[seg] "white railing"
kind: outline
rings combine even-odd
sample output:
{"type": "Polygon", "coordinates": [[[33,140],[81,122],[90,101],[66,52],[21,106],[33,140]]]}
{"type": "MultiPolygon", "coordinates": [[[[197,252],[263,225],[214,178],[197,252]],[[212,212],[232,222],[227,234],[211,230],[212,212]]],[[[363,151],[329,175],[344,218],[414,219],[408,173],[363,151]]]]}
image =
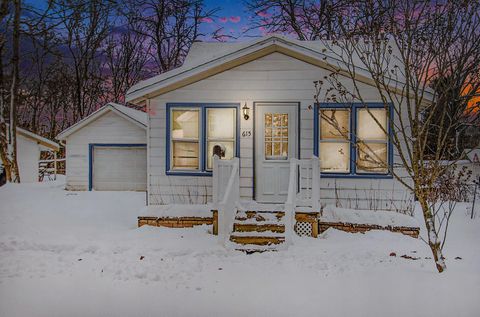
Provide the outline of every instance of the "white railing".
{"type": "Polygon", "coordinates": [[[237,205],[239,202],[240,197],[239,188],[239,158],[234,158],[230,160],[221,160],[216,156],[214,157],[213,178],[213,190],[212,197],[214,207],[218,212],[218,230],[219,240],[222,244],[227,242],[233,229],[233,225],[237,210],[237,205]]]}
{"type": "Polygon", "coordinates": [[[286,232],[286,242],[290,245],[293,241],[295,218],[295,212],[298,207],[310,207],[314,211],[318,212],[320,208],[320,170],[318,157],[314,157],[308,160],[291,159],[290,164],[290,168],[288,192],[287,200],[285,204],[286,232]]]}

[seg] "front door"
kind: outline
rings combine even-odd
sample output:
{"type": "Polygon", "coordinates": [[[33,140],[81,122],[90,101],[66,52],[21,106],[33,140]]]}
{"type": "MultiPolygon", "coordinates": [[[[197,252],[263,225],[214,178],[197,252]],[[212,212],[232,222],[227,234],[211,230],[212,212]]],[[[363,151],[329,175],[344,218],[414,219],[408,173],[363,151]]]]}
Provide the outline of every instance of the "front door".
{"type": "Polygon", "coordinates": [[[289,165],[290,159],[296,157],[298,132],[297,121],[298,104],[292,103],[257,103],[255,113],[255,198],[258,202],[271,203],[281,203],[285,202],[287,198],[289,178],[289,165]]]}

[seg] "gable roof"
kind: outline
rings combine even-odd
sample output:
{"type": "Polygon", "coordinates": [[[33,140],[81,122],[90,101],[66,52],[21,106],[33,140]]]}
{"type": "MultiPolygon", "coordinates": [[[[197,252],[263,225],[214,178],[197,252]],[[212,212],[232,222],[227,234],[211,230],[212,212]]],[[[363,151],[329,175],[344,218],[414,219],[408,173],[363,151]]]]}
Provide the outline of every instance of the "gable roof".
{"type": "MultiPolygon", "coordinates": [[[[235,43],[215,43],[195,42],[182,66],[140,82],[130,88],[126,95],[126,101],[138,104],[148,99],[185,86],[227,70],[273,53],[278,52],[295,58],[316,66],[332,70],[345,70],[347,65],[335,55],[342,52],[335,52],[331,45],[327,50],[324,41],[301,41],[278,35],[270,35],[255,40],[235,43]]],[[[357,80],[373,85],[374,84],[369,73],[359,58],[353,57],[356,68],[357,80]]],[[[392,86],[401,81],[401,77],[398,82],[392,79],[392,86]]]]}
{"type": "Polygon", "coordinates": [[[60,147],[61,146],[57,143],[51,140],[41,136],[32,132],[19,127],[16,127],[16,133],[24,137],[36,142],[45,148],[50,149],[55,151],[59,151],[60,147]]]}
{"type": "Polygon", "coordinates": [[[76,123],[68,128],[57,135],[57,140],[64,140],[70,135],[84,127],[90,123],[96,120],[108,112],[113,112],[138,126],[146,129],[148,122],[148,117],[146,113],[142,111],[131,108],[118,104],[111,102],[102,107],[85,118],[76,123]]]}

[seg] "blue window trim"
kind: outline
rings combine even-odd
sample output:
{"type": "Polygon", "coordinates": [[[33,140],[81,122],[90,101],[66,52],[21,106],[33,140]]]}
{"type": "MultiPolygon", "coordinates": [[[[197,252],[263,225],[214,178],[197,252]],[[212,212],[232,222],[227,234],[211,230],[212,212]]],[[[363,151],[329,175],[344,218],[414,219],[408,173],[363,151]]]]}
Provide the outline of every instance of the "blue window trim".
{"type": "Polygon", "coordinates": [[[92,192],[93,184],[93,161],[94,151],[95,147],[145,147],[146,149],[147,144],[143,143],[127,143],[129,144],[123,143],[90,143],[89,145],[88,143],[89,150],[88,148],[89,167],[88,186],[88,190],[92,192]]]}
{"type": "Polygon", "coordinates": [[[321,173],[321,177],[326,178],[365,178],[388,179],[393,178],[391,171],[393,164],[393,146],[391,141],[392,135],[392,128],[390,122],[393,122],[393,108],[391,103],[389,103],[389,109],[390,119],[388,123],[388,136],[389,134],[387,149],[388,147],[388,173],[385,174],[381,173],[362,173],[356,171],[356,158],[357,154],[355,145],[356,143],[357,114],[357,110],[362,108],[379,109],[379,108],[384,109],[385,107],[383,103],[321,103],[315,105],[314,114],[314,155],[319,156],[319,113],[320,109],[351,109],[350,118],[350,133],[351,137],[350,148],[351,157],[350,162],[350,173],[321,173]]]}
{"type": "Polygon", "coordinates": [[[212,171],[208,171],[206,168],[206,164],[207,164],[204,153],[206,152],[206,113],[207,113],[206,109],[211,108],[232,108],[236,109],[236,125],[235,148],[235,157],[240,157],[240,144],[239,140],[240,128],[240,103],[166,103],[166,109],[167,113],[166,118],[166,163],[165,167],[166,175],[185,176],[212,176],[212,171]],[[170,169],[170,158],[171,154],[170,152],[171,142],[170,138],[171,112],[171,108],[196,108],[200,109],[201,122],[200,145],[200,170],[196,171],[190,171],[174,170],[170,169]]]}

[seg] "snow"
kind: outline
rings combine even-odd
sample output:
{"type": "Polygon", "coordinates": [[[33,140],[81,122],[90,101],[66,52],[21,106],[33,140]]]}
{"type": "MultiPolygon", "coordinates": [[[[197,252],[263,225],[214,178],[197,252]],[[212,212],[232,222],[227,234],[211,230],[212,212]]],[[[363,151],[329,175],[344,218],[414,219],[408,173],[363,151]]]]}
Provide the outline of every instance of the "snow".
{"type": "Polygon", "coordinates": [[[7,184],[0,188],[0,316],[243,316],[247,315],[294,316],[400,316],[477,316],[480,309],[480,214],[471,221],[465,204],[458,204],[452,220],[445,252],[448,271],[437,274],[428,246],[420,240],[385,231],[371,231],[364,234],[352,234],[330,229],[318,238],[296,238],[294,245],[285,250],[250,255],[224,249],[204,226],[191,229],[176,229],[149,227],[136,228],[137,218],[145,203],[145,194],[132,192],[65,192],[61,181],[36,184],[7,184]],[[420,259],[416,260],[404,259],[402,254],[420,259]]]}
{"type": "Polygon", "coordinates": [[[415,227],[419,227],[417,220],[413,217],[403,214],[397,212],[377,210],[378,211],[364,210],[356,210],[336,207],[332,205],[327,205],[323,210],[319,220],[326,222],[336,222],[360,224],[367,224],[383,226],[396,226],[415,227]]]}
{"type": "Polygon", "coordinates": [[[194,204],[190,205],[184,204],[172,204],[168,205],[151,205],[145,207],[139,211],[138,216],[165,217],[213,217],[212,211],[213,207],[211,204],[194,204]]]}

